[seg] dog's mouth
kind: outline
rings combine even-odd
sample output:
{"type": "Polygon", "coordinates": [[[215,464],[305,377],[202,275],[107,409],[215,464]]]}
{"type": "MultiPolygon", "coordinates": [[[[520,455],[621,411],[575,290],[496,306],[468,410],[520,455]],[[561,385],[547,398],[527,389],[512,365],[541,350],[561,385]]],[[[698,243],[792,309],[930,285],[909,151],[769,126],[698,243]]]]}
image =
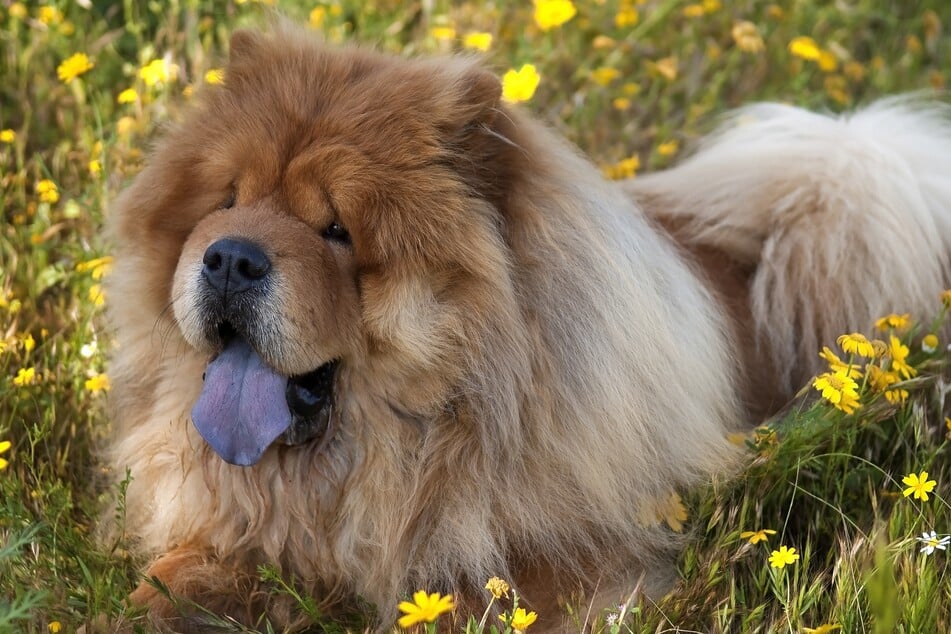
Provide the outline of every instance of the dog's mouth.
{"type": "Polygon", "coordinates": [[[192,419],[199,432],[217,454],[228,463],[244,466],[256,464],[272,444],[298,445],[315,441],[325,445],[332,435],[334,389],[337,361],[331,361],[306,374],[289,377],[281,375],[267,365],[248,342],[229,327],[222,327],[222,351],[207,365],[202,392],[192,410],[192,419]]]}

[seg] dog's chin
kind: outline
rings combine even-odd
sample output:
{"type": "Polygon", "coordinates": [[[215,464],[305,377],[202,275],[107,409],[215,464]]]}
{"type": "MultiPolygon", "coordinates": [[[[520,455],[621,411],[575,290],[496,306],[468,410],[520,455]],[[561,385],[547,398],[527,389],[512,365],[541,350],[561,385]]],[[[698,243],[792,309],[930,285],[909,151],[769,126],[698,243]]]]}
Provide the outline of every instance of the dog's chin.
{"type": "Polygon", "coordinates": [[[214,329],[214,336],[205,342],[214,351],[204,374],[202,392],[192,410],[192,420],[201,435],[222,459],[232,464],[247,466],[257,463],[273,444],[292,446],[310,445],[321,451],[329,444],[334,432],[334,409],[336,377],[339,361],[330,360],[303,374],[285,375],[272,368],[253,340],[226,322],[214,329]]]}

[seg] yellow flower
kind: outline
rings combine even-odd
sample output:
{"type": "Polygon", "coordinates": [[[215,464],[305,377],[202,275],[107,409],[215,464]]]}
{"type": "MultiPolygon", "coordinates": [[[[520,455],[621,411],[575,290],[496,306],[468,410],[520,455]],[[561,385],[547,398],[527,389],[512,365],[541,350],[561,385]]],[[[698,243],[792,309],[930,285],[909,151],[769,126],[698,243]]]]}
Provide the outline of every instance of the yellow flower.
{"type": "Polygon", "coordinates": [[[788,49],[791,54],[802,59],[813,61],[817,61],[819,59],[821,52],[817,44],[811,37],[805,36],[798,36],[789,42],[788,49]]]}
{"type": "Polygon", "coordinates": [[[740,534],[740,539],[747,539],[750,544],[756,544],[761,541],[767,541],[769,535],[775,535],[777,531],[769,529],[761,529],[757,531],[745,531],[740,534]]]}
{"type": "Polygon", "coordinates": [[[945,308],[951,309],[951,289],[945,290],[941,293],[940,298],[945,308]]]}
{"type": "Polygon", "coordinates": [[[453,40],[456,36],[456,29],[450,26],[436,26],[431,28],[430,33],[433,38],[440,41],[446,41],[453,40]]]}
{"type": "Polygon", "coordinates": [[[514,632],[519,633],[525,632],[537,619],[537,615],[534,611],[528,612],[523,608],[517,608],[508,620],[504,615],[500,615],[500,620],[509,625],[514,632]]]}
{"type": "Polygon", "coordinates": [[[91,392],[108,391],[110,388],[109,376],[105,374],[96,374],[85,381],[84,385],[86,390],[91,392]]]}
{"type": "Polygon", "coordinates": [[[665,157],[669,157],[676,153],[679,149],[679,145],[677,141],[673,140],[660,144],[657,149],[659,155],[665,157]]]}
{"type": "Polygon", "coordinates": [[[863,335],[859,333],[853,333],[840,336],[837,340],[838,345],[847,353],[870,358],[875,356],[875,349],[871,342],[863,335]]]}
{"type": "Polygon", "coordinates": [[[577,13],[575,6],[570,0],[535,0],[535,5],[534,18],[539,27],[544,31],[548,31],[554,28],[558,27],[572,19],[577,13]]]}
{"type": "Polygon", "coordinates": [[[893,404],[898,405],[905,403],[909,395],[908,391],[901,388],[886,390],[884,393],[886,400],[893,404]]]}
{"type": "Polygon", "coordinates": [[[592,71],[591,76],[596,83],[602,86],[606,86],[619,77],[620,73],[617,69],[605,66],[592,71]]]}
{"type": "Polygon", "coordinates": [[[924,336],[921,342],[921,347],[923,351],[929,354],[933,353],[937,350],[939,343],[939,339],[934,333],[930,333],[924,336]]]}
{"type": "Polygon", "coordinates": [[[54,620],[48,624],[48,631],[52,634],[57,634],[61,631],[62,627],[60,622],[54,620]]]}
{"type": "Polygon", "coordinates": [[[211,69],[206,72],[204,78],[205,82],[209,84],[223,84],[225,80],[225,74],[223,69],[219,69],[211,69]]]}
{"type": "Polygon", "coordinates": [[[309,19],[308,21],[311,27],[316,28],[320,28],[325,20],[326,14],[326,8],[322,6],[318,6],[311,10],[309,14],[309,19]]]}
{"type": "Polygon", "coordinates": [[[670,81],[673,81],[678,76],[678,61],[676,56],[670,56],[656,61],[650,64],[650,66],[654,71],[670,81]]]}
{"type": "Polygon", "coordinates": [[[427,594],[424,590],[420,590],[413,594],[413,602],[404,601],[399,604],[398,608],[405,615],[399,618],[398,623],[404,629],[420,623],[432,623],[443,613],[453,610],[454,606],[451,595],[442,596],[438,593],[427,594]]]}
{"type": "Polygon", "coordinates": [[[64,83],[68,83],[92,69],[94,65],[85,53],[75,53],[70,57],[63,61],[57,68],[57,77],[64,83]]]}
{"type": "Polygon", "coordinates": [[[160,58],[152,61],[139,69],[138,75],[148,87],[153,87],[157,85],[173,81],[177,78],[178,66],[169,62],[165,58],[160,58]]]}
{"type": "Polygon", "coordinates": [[[800,557],[795,548],[788,548],[785,546],[780,546],[779,550],[772,551],[769,560],[770,566],[774,568],[781,569],[798,561],[800,557]]]}
{"type": "Polygon", "coordinates": [[[682,11],[683,16],[689,18],[693,18],[702,17],[705,13],[703,5],[697,3],[693,4],[690,4],[684,7],[682,11]]]}
{"type": "Polygon", "coordinates": [[[910,322],[910,314],[906,313],[902,315],[892,313],[875,321],[875,328],[881,331],[886,331],[890,329],[899,330],[903,330],[907,328],[910,322]]]}
{"type": "Polygon", "coordinates": [[[503,595],[507,597],[510,587],[508,583],[499,577],[492,577],[486,583],[485,587],[492,595],[496,599],[500,599],[503,595]]]}
{"type": "Polygon", "coordinates": [[[813,383],[813,387],[821,393],[823,397],[834,405],[838,406],[844,399],[849,400],[857,399],[858,395],[857,391],[858,387],[857,383],[844,371],[840,371],[823,373],[816,378],[813,383]]]}
{"type": "Polygon", "coordinates": [[[26,6],[20,2],[13,2],[8,9],[8,13],[10,17],[18,19],[22,19],[26,17],[28,13],[26,6]]]}
{"type": "Polygon", "coordinates": [[[702,5],[704,10],[707,14],[712,13],[720,9],[722,5],[720,0],[702,0],[702,5]]]}
{"type": "Polygon", "coordinates": [[[463,46],[468,49],[478,50],[484,52],[488,51],[491,45],[493,38],[492,34],[487,32],[473,32],[465,35],[463,42],[463,46]]]}
{"type": "Polygon", "coordinates": [[[825,72],[834,72],[838,67],[838,61],[834,54],[831,51],[821,50],[817,61],[819,68],[825,72]]]}
{"type": "Polygon", "coordinates": [[[862,371],[855,365],[847,365],[834,353],[827,346],[823,346],[823,350],[819,353],[819,357],[827,361],[832,372],[844,372],[848,374],[849,378],[856,379],[862,377],[862,371]]]}
{"type": "Polygon", "coordinates": [[[76,272],[82,273],[89,272],[94,280],[100,280],[111,272],[113,261],[113,256],[105,256],[77,263],[75,267],[76,272]]]}
{"type": "Polygon", "coordinates": [[[116,125],[117,133],[121,136],[126,136],[135,129],[136,125],[135,119],[129,116],[124,116],[117,119],[116,125]]]}
{"type": "Polygon", "coordinates": [[[755,24],[746,20],[735,23],[731,31],[731,34],[735,43],[740,50],[751,53],[759,53],[765,49],[764,41],[755,24]]]}
{"type": "Polygon", "coordinates": [[[36,183],[35,190],[42,202],[46,202],[54,205],[59,199],[59,194],[58,189],[55,183],[48,179],[44,179],[36,183]]]}
{"type": "Polygon", "coordinates": [[[35,381],[35,368],[32,367],[28,368],[22,368],[18,371],[16,376],[12,379],[13,385],[21,387],[33,384],[35,381]]]}
{"type": "Polygon", "coordinates": [[[928,493],[932,492],[937,483],[935,480],[928,480],[928,471],[923,471],[919,474],[912,473],[905,476],[901,481],[908,487],[903,492],[904,497],[912,496],[923,501],[928,501],[928,493]]]}
{"type": "Polygon", "coordinates": [[[89,288],[88,297],[95,307],[99,307],[103,306],[105,302],[105,293],[102,288],[101,284],[94,284],[89,288]]]}
{"type": "Polygon", "coordinates": [[[906,360],[909,353],[909,348],[901,343],[898,338],[893,335],[890,337],[889,352],[891,356],[891,370],[897,372],[906,379],[910,378],[917,375],[917,370],[908,364],[906,360]]]}
{"type": "Polygon", "coordinates": [[[49,6],[43,6],[39,8],[37,16],[39,21],[48,26],[59,24],[62,20],[62,13],[57,8],[49,6]]]}
{"type": "Polygon", "coordinates": [[[13,144],[16,138],[16,134],[14,130],[10,129],[3,129],[0,133],[0,142],[7,144],[13,144]]]}
{"type": "Polygon", "coordinates": [[[25,351],[28,353],[32,351],[35,347],[35,340],[32,335],[32,334],[28,333],[21,338],[21,342],[25,351]]]}
{"type": "Polygon", "coordinates": [[[612,105],[616,110],[623,111],[628,109],[631,107],[632,103],[630,99],[626,97],[617,97],[612,100],[612,105]]]}
{"type": "MultiPolygon", "coordinates": [[[[0,454],[3,454],[11,448],[12,444],[10,441],[0,441],[0,454]]],[[[0,458],[0,471],[4,470],[8,466],[9,462],[4,458],[0,458]]]]}
{"type": "Polygon", "coordinates": [[[530,64],[525,64],[518,70],[510,69],[503,75],[502,82],[503,86],[502,97],[505,101],[512,102],[522,102],[531,99],[540,81],[540,77],[534,65],[530,64]]]}
{"type": "Polygon", "coordinates": [[[615,24],[618,28],[622,28],[636,25],[639,20],[639,13],[633,6],[627,6],[620,9],[615,16],[614,20],[615,24]]]}
{"type": "Polygon", "coordinates": [[[613,180],[617,180],[634,177],[637,171],[640,167],[640,161],[638,155],[634,155],[628,158],[623,159],[614,165],[604,166],[603,171],[605,177],[613,180]]]}
{"type": "Polygon", "coordinates": [[[841,629],[841,625],[837,624],[823,624],[815,628],[802,627],[805,634],[828,634],[833,631],[841,629]]]}
{"type": "Polygon", "coordinates": [[[882,370],[880,367],[870,364],[867,369],[867,375],[870,385],[875,391],[882,392],[890,388],[890,386],[900,381],[900,377],[896,373],[882,370]]]}
{"type": "Polygon", "coordinates": [[[100,174],[102,170],[101,162],[97,159],[93,159],[88,162],[88,169],[91,175],[96,176],[100,174]]]}

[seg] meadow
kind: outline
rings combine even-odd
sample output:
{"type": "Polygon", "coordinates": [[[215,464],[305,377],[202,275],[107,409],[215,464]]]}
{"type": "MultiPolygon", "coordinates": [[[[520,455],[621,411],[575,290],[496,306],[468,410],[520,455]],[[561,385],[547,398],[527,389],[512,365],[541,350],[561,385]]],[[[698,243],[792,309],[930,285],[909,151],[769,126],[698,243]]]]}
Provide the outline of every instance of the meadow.
{"type": "MultiPolygon", "coordinates": [[[[353,0],[338,2],[213,0],[0,2],[0,632],[110,631],[119,623],[146,631],[142,615],[124,600],[138,582],[141,563],[122,536],[122,509],[103,517],[107,498],[124,494],[111,489],[96,450],[108,433],[109,333],[102,310],[111,300],[100,286],[111,264],[102,226],[113,198],[141,167],[151,140],[205,84],[223,81],[229,34],[238,27],[265,25],[275,9],[335,42],[360,41],[404,55],[459,52],[481,55],[505,80],[506,98],[533,112],[580,146],[613,180],[663,168],[689,152],[693,141],[716,125],[718,114],[752,100],[774,100],[839,113],[889,94],[916,91],[944,100],[951,75],[951,4],[947,0],[731,1],[615,0],[522,2],[353,0]],[[96,539],[103,523],[114,524],[118,538],[105,544],[96,539]]],[[[870,340],[852,336],[825,343],[829,371],[807,385],[785,414],[734,440],[748,449],[748,467],[738,477],[674,497],[662,520],[689,544],[678,563],[682,583],[656,604],[630,596],[609,613],[592,614],[583,601],[568,600],[565,609],[578,628],[607,633],[690,632],[951,632],[951,569],[946,548],[951,525],[948,317],[951,293],[935,298],[933,314],[907,316],[901,306],[870,327],[870,340]]],[[[531,614],[518,611],[497,583],[486,590],[486,603],[499,601],[505,617],[492,623],[457,623],[453,631],[532,631],[531,614]]],[[[322,620],[309,597],[298,597],[301,611],[314,617],[313,631],[361,631],[359,614],[354,625],[322,620]]],[[[408,598],[407,614],[450,620],[426,597],[408,598]]],[[[260,572],[273,591],[294,594],[293,582],[266,568],[260,572]]],[[[217,631],[274,631],[264,619],[254,630],[208,614],[217,631]]]]}

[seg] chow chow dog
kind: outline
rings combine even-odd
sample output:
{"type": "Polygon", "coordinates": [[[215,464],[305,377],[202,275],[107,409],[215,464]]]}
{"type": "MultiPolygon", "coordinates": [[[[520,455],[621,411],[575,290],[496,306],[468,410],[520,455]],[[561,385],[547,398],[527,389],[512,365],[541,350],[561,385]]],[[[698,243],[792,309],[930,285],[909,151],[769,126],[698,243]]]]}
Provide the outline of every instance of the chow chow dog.
{"type": "MultiPolygon", "coordinates": [[[[330,611],[358,599],[376,605],[379,628],[392,623],[398,601],[419,588],[453,594],[462,614],[483,610],[486,579],[504,577],[544,619],[536,629],[560,629],[558,602],[574,596],[598,608],[638,590],[656,597],[671,586],[678,538],[655,518],[670,494],[737,468],[737,449],[727,436],[779,409],[818,368],[818,347],[842,332],[867,329],[877,316],[896,310],[926,313],[951,280],[951,127],[941,107],[905,101],[880,104],[850,117],[829,118],[778,104],[741,110],[679,167],[619,184],[605,181],[595,166],[528,113],[500,101],[500,81],[472,58],[402,59],[355,47],[330,47],[291,27],[277,26],[267,33],[240,31],[233,36],[224,85],[206,87],[182,121],[170,127],[110,214],[116,250],[111,312],[117,340],[112,369],[116,429],[109,457],[120,478],[128,469],[127,526],[141,552],[154,557],[146,572],[183,600],[249,623],[266,613],[276,624],[296,623],[289,603],[262,587],[256,567],[268,563],[330,611]]],[[[200,620],[145,580],[131,597],[170,630],[200,629],[200,620]]]]}

